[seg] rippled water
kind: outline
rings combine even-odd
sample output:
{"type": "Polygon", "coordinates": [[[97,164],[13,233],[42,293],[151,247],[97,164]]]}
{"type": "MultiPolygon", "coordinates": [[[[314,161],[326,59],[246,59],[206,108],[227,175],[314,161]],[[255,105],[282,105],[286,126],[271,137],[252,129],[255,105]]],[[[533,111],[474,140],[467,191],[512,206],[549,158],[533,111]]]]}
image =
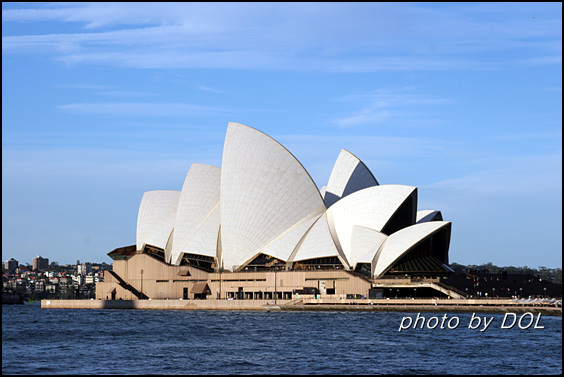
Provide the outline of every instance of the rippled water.
{"type": "MultiPolygon", "coordinates": [[[[539,323],[545,329],[501,329],[503,314],[476,314],[495,319],[486,331],[467,329],[473,313],[446,313],[449,317],[459,317],[460,325],[454,329],[413,329],[398,331],[403,317],[416,317],[417,313],[385,312],[283,312],[237,311],[61,310],[43,309],[37,304],[2,306],[2,374],[562,374],[562,317],[542,316],[539,323]]],[[[421,313],[427,319],[434,316],[441,318],[445,313],[421,313]]]]}

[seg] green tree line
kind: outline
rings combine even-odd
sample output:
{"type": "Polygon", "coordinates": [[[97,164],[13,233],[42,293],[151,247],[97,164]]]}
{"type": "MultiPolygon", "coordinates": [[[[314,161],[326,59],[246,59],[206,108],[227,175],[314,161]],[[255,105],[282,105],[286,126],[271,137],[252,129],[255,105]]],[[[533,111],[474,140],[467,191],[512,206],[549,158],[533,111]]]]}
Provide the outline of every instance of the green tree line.
{"type": "Polygon", "coordinates": [[[507,274],[517,274],[532,275],[557,284],[562,284],[562,268],[548,268],[540,265],[538,268],[533,268],[526,266],[522,267],[506,266],[501,267],[494,265],[490,262],[479,265],[463,265],[455,263],[450,264],[450,267],[457,271],[474,270],[481,273],[491,273],[496,274],[507,270],[507,274]]]}

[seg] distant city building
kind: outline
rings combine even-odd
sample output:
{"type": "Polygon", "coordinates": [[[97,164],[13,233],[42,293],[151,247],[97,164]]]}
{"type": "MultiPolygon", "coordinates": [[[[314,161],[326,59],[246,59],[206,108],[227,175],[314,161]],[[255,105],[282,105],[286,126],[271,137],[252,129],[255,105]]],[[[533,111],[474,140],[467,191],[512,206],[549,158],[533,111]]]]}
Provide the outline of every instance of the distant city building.
{"type": "Polygon", "coordinates": [[[80,264],[77,265],[77,274],[80,275],[84,275],[91,274],[93,271],[92,264],[87,262],[80,264]]]}
{"type": "Polygon", "coordinates": [[[83,275],[77,274],[77,275],[72,277],[73,281],[74,282],[80,285],[86,284],[85,283],[85,276],[83,275]]]}
{"type": "Polygon", "coordinates": [[[69,276],[61,276],[63,277],[59,278],[59,285],[64,286],[70,285],[73,282],[71,277],[69,276]]]}
{"type": "Polygon", "coordinates": [[[42,258],[39,254],[37,257],[33,259],[33,270],[48,270],[49,266],[49,259],[47,258],[42,258]]]}
{"type": "Polygon", "coordinates": [[[13,258],[9,258],[11,259],[7,261],[5,261],[4,268],[11,273],[14,273],[18,267],[19,266],[19,262],[13,258]]]}
{"type": "Polygon", "coordinates": [[[45,292],[45,281],[37,281],[34,283],[35,287],[34,287],[36,292],[45,292]]]}

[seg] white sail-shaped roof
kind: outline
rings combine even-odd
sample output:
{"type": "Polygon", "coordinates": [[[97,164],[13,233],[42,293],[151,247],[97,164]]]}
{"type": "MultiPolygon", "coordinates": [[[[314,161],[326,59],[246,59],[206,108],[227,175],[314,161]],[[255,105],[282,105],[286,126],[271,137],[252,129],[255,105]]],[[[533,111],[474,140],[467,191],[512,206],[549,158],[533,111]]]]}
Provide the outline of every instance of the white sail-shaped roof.
{"type": "Polygon", "coordinates": [[[338,257],[346,269],[349,269],[349,264],[345,256],[337,247],[334,242],[330,231],[326,213],[324,213],[313,225],[306,234],[295,252],[290,259],[290,262],[297,262],[316,258],[333,257],[338,257]]]}
{"type": "Polygon", "coordinates": [[[290,258],[291,254],[305,234],[312,225],[322,214],[315,212],[305,217],[289,229],[284,232],[258,252],[273,256],[281,260],[286,261],[290,258]]]}
{"type": "Polygon", "coordinates": [[[355,267],[357,263],[371,263],[373,259],[380,247],[389,236],[370,228],[356,225],[352,227],[351,244],[351,253],[349,260],[351,267],[355,267]]]}
{"type": "Polygon", "coordinates": [[[364,163],[351,153],[343,149],[340,153],[335,163],[329,179],[324,197],[325,204],[328,208],[336,202],[350,194],[365,188],[378,185],[377,181],[364,163]]]}
{"type": "Polygon", "coordinates": [[[246,261],[287,230],[305,218],[323,213],[325,207],[319,191],[308,173],[294,156],[280,144],[265,134],[250,127],[235,123],[229,123],[226,135],[222,161],[220,194],[221,206],[221,234],[223,265],[227,269],[238,269],[246,261]]]}
{"type": "Polygon", "coordinates": [[[210,213],[197,228],[192,236],[179,254],[172,259],[172,263],[178,265],[180,264],[182,257],[184,253],[194,254],[217,258],[217,246],[219,234],[220,222],[220,205],[218,203],[210,213]]]}
{"type": "Polygon", "coordinates": [[[384,274],[393,264],[412,249],[418,244],[439,231],[446,227],[450,227],[451,222],[443,221],[430,221],[416,224],[400,230],[389,236],[385,243],[381,247],[373,263],[373,276],[377,278],[384,274]]]}
{"type": "MultiPolygon", "coordinates": [[[[416,195],[416,188],[411,186],[397,185],[380,185],[367,188],[356,192],[340,200],[327,210],[329,225],[333,235],[334,240],[348,258],[351,256],[351,241],[353,226],[358,225],[363,226],[381,232],[396,212],[406,200],[416,195]]],[[[413,219],[408,225],[414,224],[415,214],[413,214],[413,219]]]]}
{"type": "MultiPolygon", "coordinates": [[[[185,179],[178,205],[178,210],[176,214],[172,248],[171,254],[165,261],[175,263],[180,262],[179,258],[182,252],[188,252],[198,254],[194,250],[195,244],[190,245],[191,251],[187,250],[192,238],[196,237],[199,230],[204,222],[219,205],[220,193],[221,168],[202,164],[192,164],[185,179]]],[[[215,238],[217,241],[217,231],[219,228],[219,213],[218,211],[217,220],[212,226],[209,222],[205,232],[213,232],[209,227],[215,228],[215,238]]],[[[206,247],[206,251],[203,255],[216,257],[215,252],[206,247]]],[[[201,237],[206,237],[206,235],[198,235],[201,243],[201,237]]]]}
{"type": "Polygon", "coordinates": [[[443,220],[441,212],[436,210],[418,210],[416,214],[416,223],[426,222],[431,221],[441,221],[443,220]]]}
{"type": "Polygon", "coordinates": [[[165,249],[174,226],[174,222],[181,191],[158,190],[145,192],[142,198],[138,213],[136,243],[138,250],[142,250],[145,245],[149,245],[165,249]]]}
{"type": "Polygon", "coordinates": [[[359,263],[371,263],[373,278],[389,273],[394,274],[414,268],[440,271],[448,262],[448,245],[450,241],[450,222],[443,222],[440,210],[417,210],[417,188],[403,185],[380,185],[361,161],[349,152],[342,150],[334,166],[328,185],[319,190],[307,172],[296,158],[276,141],[258,130],[236,123],[228,123],[221,168],[200,164],[192,164],[181,191],[149,191],[144,194],[139,209],[137,225],[137,249],[142,250],[147,244],[163,249],[166,262],[179,265],[185,253],[215,258],[218,266],[235,271],[243,268],[253,260],[261,264],[265,255],[291,263],[323,258],[337,257],[346,269],[356,268],[359,263]],[[412,251],[406,259],[400,259],[412,251]]]}

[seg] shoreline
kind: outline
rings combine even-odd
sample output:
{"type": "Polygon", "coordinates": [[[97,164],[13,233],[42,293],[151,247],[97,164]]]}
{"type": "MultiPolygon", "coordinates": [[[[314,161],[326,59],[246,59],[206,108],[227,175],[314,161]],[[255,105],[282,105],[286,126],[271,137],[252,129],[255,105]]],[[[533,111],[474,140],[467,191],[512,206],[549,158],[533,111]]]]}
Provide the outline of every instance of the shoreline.
{"type": "Polygon", "coordinates": [[[306,300],[279,300],[275,303],[271,300],[41,300],[41,309],[129,309],[152,310],[248,310],[271,311],[385,311],[412,312],[446,312],[469,313],[473,312],[488,313],[529,313],[556,316],[562,316],[562,307],[516,305],[508,300],[491,300],[487,301],[477,300],[437,300],[429,299],[411,300],[405,299],[385,300],[336,300],[308,299],[306,300]]]}
{"type": "Polygon", "coordinates": [[[375,305],[371,306],[361,305],[304,305],[302,306],[284,306],[277,309],[269,309],[266,306],[266,310],[297,311],[383,311],[406,312],[441,312],[464,313],[486,313],[499,314],[512,313],[521,314],[525,313],[540,314],[554,316],[562,316],[562,312],[561,308],[534,307],[518,307],[478,306],[463,306],[457,305],[453,306],[445,305],[438,306],[420,305],[406,306],[384,305],[375,305]]]}

